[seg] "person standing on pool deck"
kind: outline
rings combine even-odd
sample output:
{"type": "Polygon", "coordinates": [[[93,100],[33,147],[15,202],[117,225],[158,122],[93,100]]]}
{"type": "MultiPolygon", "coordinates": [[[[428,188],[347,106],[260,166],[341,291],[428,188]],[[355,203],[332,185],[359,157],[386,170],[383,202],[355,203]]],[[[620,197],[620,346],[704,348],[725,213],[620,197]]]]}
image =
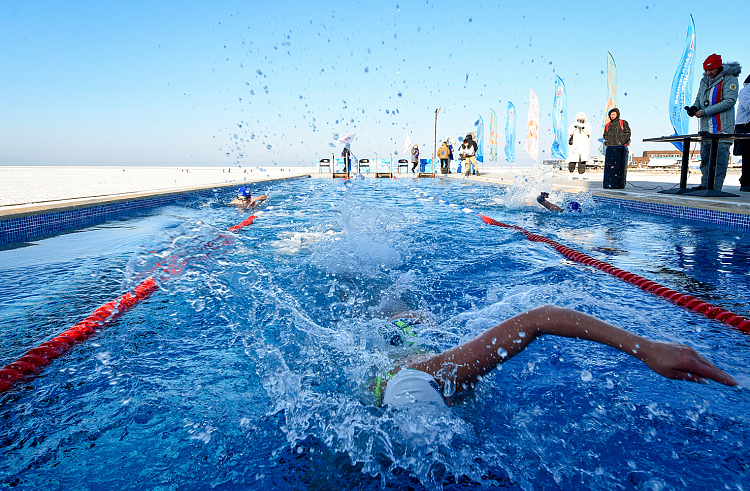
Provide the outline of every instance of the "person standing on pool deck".
{"type": "Polygon", "coordinates": [[[627,121],[620,118],[620,111],[618,108],[614,108],[609,111],[608,115],[609,121],[606,125],[603,133],[604,143],[605,146],[628,146],[631,140],[631,130],[627,121]]]}
{"type": "Polygon", "coordinates": [[[568,167],[571,175],[578,165],[578,174],[584,174],[586,169],[586,164],[589,157],[590,149],[590,139],[592,131],[591,124],[586,121],[586,116],[584,112],[579,112],[576,116],[576,121],[568,127],[568,132],[569,136],[568,145],[568,167]]]}
{"type": "Polygon", "coordinates": [[[448,147],[447,142],[444,141],[438,150],[437,155],[440,161],[441,167],[441,174],[448,174],[450,171],[450,151],[448,147]]]}
{"type": "MultiPolygon", "coordinates": [[[[750,75],[744,81],[744,88],[739,92],[738,99],[735,129],[735,133],[741,133],[745,134],[750,133],[750,75]]],[[[741,156],[742,162],[742,173],[740,179],[740,192],[750,192],[750,140],[735,140],[734,145],[734,155],[741,156]]]]}
{"type": "Polygon", "coordinates": [[[416,169],[419,164],[419,152],[418,145],[414,144],[411,151],[412,164],[412,168],[411,170],[414,174],[416,169]]]}
{"type": "MultiPolygon", "coordinates": [[[[712,133],[734,133],[735,117],[734,106],[738,97],[738,76],[741,72],[741,67],[737,62],[723,63],[720,55],[712,54],[703,62],[704,76],[701,80],[694,104],[690,107],[686,107],[686,111],[689,116],[694,116],[700,119],[700,131],[712,133]]],[[[715,171],[714,190],[722,189],[728,166],[731,140],[718,142],[718,152],[715,171]]],[[[710,162],[711,141],[701,141],[701,185],[691,189],[696,190],[705,190],[709,188],[708,178],[710,162]]]]}
{"type": "MultiPolygon", "coordinates": [[[[452,405],[451,396],[471,389],[483,377],[499,365],[521,352],[533,341],[544,334],[592,341],[615,348],[640,360],[656,373],[670,379],[700,382],[711,380],[730,386],[738,385],[735,380],[686,345],[651,340],[616,327],[592,316],[562,307],[548,305],[535,308],[506,320],[485,331],[470,341],[433,356],[418,355],[407,360],[404,366],[395,367],[390,378],[378,377],[374,387],[378,403],[395,406],[419,402],[452,405]]],[[[395,322],[419,324],[423,322],[421,315],[413,313],[398,317],[395,322]]]]}
{"type": "Polygon", "coordinates": [[[464,140],[461,149],[463,152],[465,163],[465,176],[471,175],[479,175],[477,163],[476,154],[478,147],[471,134],[467,134],[464,140]]]}
{"type": "Polygon", "coordinates": [[[351,162],[350,164],[351,156],[351,152],[348,147],[344,147],[344,148],[341,155],[343,157],[344,161],[344,172],[350,172],[351,168],[351,162]]]}

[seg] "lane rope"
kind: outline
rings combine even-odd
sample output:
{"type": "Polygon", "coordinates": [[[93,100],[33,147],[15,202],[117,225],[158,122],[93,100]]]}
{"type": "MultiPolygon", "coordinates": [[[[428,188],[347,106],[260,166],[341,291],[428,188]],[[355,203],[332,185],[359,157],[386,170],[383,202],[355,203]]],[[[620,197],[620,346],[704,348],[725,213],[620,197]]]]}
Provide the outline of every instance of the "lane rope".
{"type": "MultiPolygon", "coordinates": [[[[159,289],[153,277],[149,277],[138,285],[132,292],[125,293],[116,299],[100,306],[86,318],[50,340],[43,342],[0,370],[0,394],[10,390],[14,384],[33,376],[58,358],[115,322],[123,315],[142,301],[148,298],[159,289]]],[[[232,232],[252,224],[255,219],[292,201],[303,201],[310,198],[314,192],[324,186],[313,187],[306,195],[297,195],[282,201],[280,205],[265,207],[235,226],[229,227],[232,232]]],[[[169,256],[157,264],[157,268],[171,275],[181,274],[188,262],[173,256],[169,256]]],[[[216,238],[199,246],[198,251],[209,251],[230,243],[231,238],[223,233],[216,238]]]]}
{"type": "Polygon", "coordinates": [[[627,283],[632,284],[645,291],[666,299],[676,305],[722,323],[726,324],[744,333],[750,334],[750,319],[736,314],[723,308],[704,301],[690,295],[680,293],[651,280],[616,267],[608,263],[593,258],[572,248],[563,245],[551,239],[531,232],[519,226],[504,223],[466,207],[463,207],[430,195],[417,188],[411,187],[402,182],[394,176],[395,180],[423,198],[434,200],[443,205],[457,209],[468,214],[475,214],[487,224],[510,229],[522,233],[528,240],[546,244],[568,259],[598,269],[627,283]]]}

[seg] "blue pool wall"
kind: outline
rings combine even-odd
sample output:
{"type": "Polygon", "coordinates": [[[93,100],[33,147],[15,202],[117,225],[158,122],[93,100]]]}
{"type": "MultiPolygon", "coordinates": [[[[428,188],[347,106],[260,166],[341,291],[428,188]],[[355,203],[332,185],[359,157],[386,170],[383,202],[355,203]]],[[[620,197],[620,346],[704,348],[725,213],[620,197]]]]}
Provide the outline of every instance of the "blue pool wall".
{"type": "MultiPolygon", "coordinates": [[[[203,196],[211,196],[215,189],[228,186],[214,186],[210,188],[186,191],[179,193],[137,198],[90,206],[72,206],[67,209],[48,212],[42,212],[0,219],[0,246],[5,247],[15,244],[27,242],[102,223],[134,211],[146,210],[171,204],[183,200],[203,196]]],[[[707,209],[702,209],[593,195],[594,202],[612,206],[616,206],[640,212],[708,223],[723,227],[737,229],[750,229],[750,215],[746,215],[707,209]]],[[[300,179],[296,177],[277,180],[300,179]]],[[[252,185],[253,181],[241,184],[252,185]]],[[[232,187],[241,183],[234,183],[232,187]]]]}
{"type": "Polygon", "coordinates": [[[181,192],[121,199],[107,203],[88,205],[71,205],[62,209],[32,213],[24,213],[6,218],[0,217],[0,248],[6,248],[15,244],[20,244],[103,223],[134,212],[147,210],[202,196],[209,197],[213,195],[215,190],[244,185],[250,186],[270,181],[284,181],[310,177],[308,176],[241,182],[198,189],[193,189],[181,192]]]}
{"type": "Polygon", "coordinates": [[[598,203],[616,206],[639,212],[661,215],[679,219],[690,220],[714,224],[723,227],[737,229],[750,229],[750,215],[727,212],[714,210],[641,201],[615,198],[607,196],[600,196],[594,195],[593,200],[598,203]]]}

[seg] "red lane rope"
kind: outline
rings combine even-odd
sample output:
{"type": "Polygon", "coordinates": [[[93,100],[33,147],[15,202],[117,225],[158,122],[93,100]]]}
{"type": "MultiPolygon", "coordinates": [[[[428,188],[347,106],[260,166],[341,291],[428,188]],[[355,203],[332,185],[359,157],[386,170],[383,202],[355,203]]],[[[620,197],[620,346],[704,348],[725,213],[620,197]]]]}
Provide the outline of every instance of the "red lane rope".
{"type": "Polygon", "coordinates": [[[572,248],[562,245],[546,237],[531,233],[520,227],[503,223],[484,215],[479,215],[486,224],[512,229],[520,232],[530,241],[546,243],[568,259],[589,266],[599,269],[621,280],[634,285],[646,291],[666,299],[677,305],[733,327],[745,333],[750,334],[750,319],[740,316],[722,308],[688,295],[683,294],[640,276],[617,268],[605,262],[597,260],[572,248]]]}
{"type": "MultiPolygon", "coordinates": [[[[8,391],[17,382],[32,376],[77,345],[84,342],[93,335],[113,323],[122,315],[143,300],[149,297],[159,288],[153,277],[149,277],[134,289],[132,293],[125,293],[115,300],[105,303],[83,320],[52,339],[43,343],[27,352],[17,360],[0,369],[0,393],[8,391]]],[[[166,260],[157,264],[158,268],[171,275],[180,274],[188,263],[170,255],[166,260]]],[[[214,249],[228,243],[228,237],[222,235],[202,245],[200,250],[214,249]]],[[[229,228],[230,231],[238,230],[252,224],[257,216],[252,215],[240,223],[229,228]]]]}
{"type": "Polygon", "coordinates": [[[252,215],[240,223],[229,228],[228,230],[233,231],[235,231],[241,229],[245,227],[253,224],[253,222],[257,217],[256,215],[252,215]]]}
{"type": "Polygon", "coordinates": [[[14,383],[34,374],[71,349],[76,345],[85,341],[94,334],[102,330],[116,321],[119,317],[155,292],[158,288],[152,277],[148,278],[135,288],[132,293],[125,293],[115,300],[105,303],[83,320],[52,339],[43,343],[27,352],[17,360],[0,370],[0,394],[10,389],[14,383]]]}

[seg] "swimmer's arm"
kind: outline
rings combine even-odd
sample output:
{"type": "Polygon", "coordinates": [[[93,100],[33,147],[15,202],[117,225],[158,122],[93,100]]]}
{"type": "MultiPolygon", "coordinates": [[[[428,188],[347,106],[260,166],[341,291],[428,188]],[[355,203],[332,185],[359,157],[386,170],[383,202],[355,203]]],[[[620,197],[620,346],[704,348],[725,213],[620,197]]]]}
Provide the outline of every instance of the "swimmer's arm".
{"type": "Polygon", "coordinates": [[[551,211],[560,212],[564,211],[560,207],[553,203],[545,200],[549,196],[548,193],[543,193],[537,198],[537,202],[546,208],[551,211]]]}
{"type": "Polygon", "coordinates": [[[250,206],[254,208],[254,207],[267,200],[267,195],[261,195],[252,199],[250,206]]]}
{"type": "Polygon", "coordinates": [[[409,367],[432,374],[443,385],[453,380],[457,390],[467,389],[481,377],[493,370],[497,365],[511,358],[522,351],[537,337],[546,334],[589,340],[610,346],[638,358],[654,371],[668,378],[695,381],[710,379],[726,385],[736,385],[734,379],[713,365],[688,346],[650,340],[616,327],[592,316],[562,307],[544,306],[515,316],[489,329],[470,341],[446,351],[427,360],[411,363],[409,367]]]}

